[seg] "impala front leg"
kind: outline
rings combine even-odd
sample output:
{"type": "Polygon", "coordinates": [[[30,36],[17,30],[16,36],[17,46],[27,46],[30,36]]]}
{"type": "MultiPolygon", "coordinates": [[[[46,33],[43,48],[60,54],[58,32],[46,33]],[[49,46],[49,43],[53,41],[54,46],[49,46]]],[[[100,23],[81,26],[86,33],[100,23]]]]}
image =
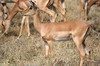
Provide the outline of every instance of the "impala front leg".
{"type": "Polygon", "coordinates": [[[49,48],[48,44],[45,44],[45,56],[47,59],[49,52],[49,48]]]}
{"type": "Polygon", "coordinates": [[[28,35],[29,36],[30,36],[30,32],[29,21],[29,16],[26,16],[26,24],[28,35]]]}
{"type": "Polygon", "coordinates": [[[23,16],[21,24],[20,32],[18,38],[19,39],[21,37],[22,33],[23,27],[25,20],[26,16],[23,16]]]}
{"type": "Polygon", "coordinates": [[[49,51],[50,52],[50,56],[53,57],[53,53],[52,46],[52,41],[49,40],[49,41],[42,37],[42,38],[45,43],[45,53],[46,59],[49,55],[49,51]]]}
{"type": "Polygon", "coordinates": [[[7,34],[10,26],[10,20],[7,20],[3,21],[3,22],[4,34],[7,34]]]}
{"type": "Polygon", "coordinates": [[[47,42],[49,46],[50,52],[50,56],[53,57],[53,52],[52,41],[47,41],[47,42]]]}
{"type": "Polygon", "coordinates": [[[49,46],[47,42],[43,36],[42,39],[43,40],[45,44],[44,43],[45,47],[45,56],[47,59],[49,52],[49,46]]]}

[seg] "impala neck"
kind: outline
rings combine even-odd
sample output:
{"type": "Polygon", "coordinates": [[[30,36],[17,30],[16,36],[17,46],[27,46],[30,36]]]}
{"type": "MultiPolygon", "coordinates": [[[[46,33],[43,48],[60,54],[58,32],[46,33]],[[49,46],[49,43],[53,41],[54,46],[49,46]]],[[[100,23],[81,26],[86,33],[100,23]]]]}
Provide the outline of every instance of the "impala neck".
{"type": "Polygon", "coordinates": [[[33,20],[34,18],[34,23],[33,21],[35,29],[36,29],[39,33],[41,29],[41,25],[42,23],[41,22],[39,13],[37,12],[34,16],[33,20]]]}

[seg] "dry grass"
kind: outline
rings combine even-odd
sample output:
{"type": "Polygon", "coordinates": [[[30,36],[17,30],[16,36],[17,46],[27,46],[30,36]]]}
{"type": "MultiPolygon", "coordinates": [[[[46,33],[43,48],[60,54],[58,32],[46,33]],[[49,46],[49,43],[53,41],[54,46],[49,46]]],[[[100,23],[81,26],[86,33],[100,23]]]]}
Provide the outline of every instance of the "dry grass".
{"type": "MultiPolygon", "coordinates": [[[[2,38],[0,33],[0,66],[53,66],[79,66],[79,52],[76,47],[73,41],[72,40],[66,41],[57,42],[53,42],[54,57],[52,58],[45,59],[44,50],[44,43],[41,38],[39,34],[34,28],[32,24],[32,20],[30,17],[30,19],[31,36],[27,38],[27,35],[24,30],[23,34],[25,34],[18,40],[17,41],[17,37],[19,33],[21,19],[22,17],[20,13],[18,14],[17,14],[13,20],[10,30],[9,34],[6,36],[2,36],[2,38]]],[[[89,20],[91,21],[95,21],[94,25],[94,29],[97,31],[92,30],[91,34],[87,37],[86,42],[88,48],[92,50],[90,57],[92,59],[89,61],[85,61],[84,66],[100,66],[100,9],[99,7],[93,6],[89,14],[89,20]]],[[[79,18],[80,10],[79,12],[80,6],[78,0],[66,0],[67,16],[66,20],[67,19],[70,20],[77,19],[81,19],[79,18]]],[[[49,21],[49,19],[48,15],[45,20],[49,21]]],[[[59,19],[59,18],[60,17],[56,18],[59,19]]],[[[8,6],[11,7],[13,6],[8,6]]],[[[45,19],[45,16],[44,17],[45,19]]]]}

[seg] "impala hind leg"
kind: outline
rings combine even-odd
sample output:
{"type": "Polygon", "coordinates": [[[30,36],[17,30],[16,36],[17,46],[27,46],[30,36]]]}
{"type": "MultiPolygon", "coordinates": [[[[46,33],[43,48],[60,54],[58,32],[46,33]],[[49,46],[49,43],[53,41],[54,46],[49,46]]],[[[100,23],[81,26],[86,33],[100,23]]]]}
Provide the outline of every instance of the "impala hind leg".
{"type": "Polygon", "coordinates": [[[62,8],[64,9],[64,21],[66,21],[66,16],[67,18],[66,13],[66,7],[64,2],[62,3],[60,3],[62,8]]]}
{"type": "Polygon", "coordinates": [[[9,14],[9,10],[6,4],[7,3],[1,3],[2,5],[2,19],[1,23],[2,29],[2,34],[5,30],[5,25],[4,20],[6,20],[9,14]]]}
{"type": "Polygon", "coordinates": [[[56,13],[45,6],[44,8],[44,6],[42,7],[41,5],[40,9],[44,11],[50,15],[52,16],[52,21],[50,22],[55,22],[56,20],[57,14],[56,13]]]}
{"type": "Polygon", "coordinates": [[[66,12],[64,3],[59,2],[61,1],[56,1],[56,3],[55,1],[53,5],[57,8],[56,9],[63,15],[61,15],[64,19],[65,22],[66,18],[66,12]]]}
{"type": "Polygon", "coordinates": [[[6,20],[4,20],[2,24],[3,24],[5,29],[3,33],[6,34],[7,34],[10,27],[11,21],[13,18],[18,12],[18,8],[17,4],[15,4],[12,10],[9,14],[9,15],[6,20]]]}
{"type": "Polygon", "coordinates": [[[84,10],[82,6],[80,9],[80,18],[83,19],[84,13],[83,14],[84,10]]]}
{"type": "Polygon", "coordinates": [[[78,37],[73,37],[73,39],[80,53],[80,66],[82,66],[85,58],[86,53],[85,52],[85,48],[82,44],[83,39],[82,39],[78,37]]]}

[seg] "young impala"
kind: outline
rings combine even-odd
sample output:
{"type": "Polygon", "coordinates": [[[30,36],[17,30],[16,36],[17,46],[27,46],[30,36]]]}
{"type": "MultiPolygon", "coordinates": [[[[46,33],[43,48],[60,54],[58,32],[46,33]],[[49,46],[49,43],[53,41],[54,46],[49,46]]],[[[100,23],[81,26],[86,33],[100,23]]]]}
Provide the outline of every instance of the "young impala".
{"type": "Polygon", "coordinates": [[[100,0],[80,0],[81,6],[81,18],[82,16],[82,12],[84,12],[85,19],[87,19],[88,14],[91,7],[95,4],[100,5],[100,0]]]}
{"type": "Polygon", "coordinates": [[[40,15],[39,11],[37,11],[34,17],[34,21],[33,21],[35,29],[39,32],[42,38],[46,44],[45,45],[46,53],[45,51],[47,57],[49,52],[50,52],[50,55],[53,56],[52,41],[57,40],[55,41],[59,40],[57,41],[62,40],[68,39],[66,38],[69,36],[71,36],[77,47],[80,52],[80,59],[81,57],[80,62],[80,66],[84,65],[83,64],[83,60],[84,62],[85,55],[89,55],[89,53],[86,49],[86,46],[84,42],[86,37],[86,34],[89,28],[89,24],[88,24],[84,21],[77,20],[69,21],[62,22],[56,23],[52,23],[48,22],[50,23],[45,23],[41,22],[40,18],[41,20],[39,13],[40,15]]]}
{"type": "Polygon", "coordinates": [[[28,34],[28,36],[30,36],[30,32],[29,21],[29,16],[33,16],[36,12],[36,9],[30,9],[32,10],[28,10],[24,13],[23,14],[23,18],[22,19],[20,32],[18,38],[20,38],[21,37],[23,28],[24,23],[25,21],[26,25],[27,29],[26,27],[28,34]]]}

